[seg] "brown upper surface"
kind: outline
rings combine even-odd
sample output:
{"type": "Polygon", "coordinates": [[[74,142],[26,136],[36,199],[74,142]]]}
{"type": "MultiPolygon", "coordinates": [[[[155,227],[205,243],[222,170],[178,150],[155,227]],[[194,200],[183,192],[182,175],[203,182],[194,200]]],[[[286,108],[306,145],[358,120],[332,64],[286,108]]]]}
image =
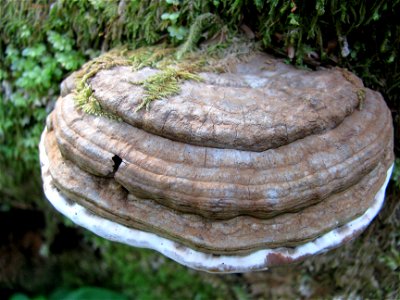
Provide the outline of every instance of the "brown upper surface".
{"type": "MultiPolygon", "coordinates": [[[[147,68],[134,72],[131,67],[121,66],[99,72],[90,82],[95,96],[104,108],[119,116],[127,123],[157,135],[190,144],[213,147],[238,149],[254,151],[261,151],[287,144],[303,137],[335,127],[359,105],[357,89],[363,87],[361,80],[347,71],[340,69],[313,71],[296,69],[263,53],[256,53],[247,60],[230,67],[230,72],[221,74],[209,73],[201,73],[202,82],[185,81],[182,85],[180,94],[169,98],[152,102],[150,111],[142,110],[136,113],[134,108],[140,104],[145,92],[141,86],[131,83],[141,81],[158,72],[156,69],[147,68]]],[[[61,94],[66,95],[74,87],[70,80],[65,80],[61,94]]]]}
{"type": "Polygon", "coordinates": [[[266,54],[257,54],[245,63],[240,63],[228,73],[218,74],[202,73],[203,83],[188,81],[183,84],[179,95],[163,100],[153,102],[149,113],[145,110],[135,113],[132,107],[139,105],[143,96],[143,87],[128,83],[145,79],[155,71],[147,68],[135,73],[125,66],[103,71],[91,81],[96,97],[104,107],[122,117],[125,122],[154,134],[190,144],[213,147],[238,149],[254,151],[261,151],[287,144],[298,139],[336,126],[357,107],[359,101],[353,89],[362,87],[361,80],[355,79],[355,85],[346,80],[340,70],[325,70],[316,72],[303,70],[297,70],[277,60],[272,60],[266,54]]]}

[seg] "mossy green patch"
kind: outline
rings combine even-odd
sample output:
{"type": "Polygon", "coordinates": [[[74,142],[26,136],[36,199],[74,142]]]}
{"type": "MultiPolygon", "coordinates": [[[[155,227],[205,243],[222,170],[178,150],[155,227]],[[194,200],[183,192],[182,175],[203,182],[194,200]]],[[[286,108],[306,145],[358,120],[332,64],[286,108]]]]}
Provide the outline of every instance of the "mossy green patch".
{"type": "Polygon", "coordinates": [[[177,69],[170,67],[167,68],[158,74],[151,76],[142,82],[136,83],[142,85],[146,93],[146,94],[141,103],[134,111],[138,111],[144,107],[149,110],[149,106],[152,101],[168,97],[180,92],[179,82],[186,80],[190,80],[201,81],[201,77],[196,74],[184,69],[177,69]]]}
{"type": "Polygon", "coordinates": [[[76,77],[75,102],[78,108],[82,109],[86,113],[99,116],[104,116],[113,119],[118,119],[118,118],[104,109],[94,95],[90,84],[89,79],[96,75],[99,71],[109,69],[116,66],[120,66],[133,65],[132,61],[124,57],[126,50],[122,49],[115,49],[85,64],[80,71],[79,70],[76,77]]]}
{"type": "Polygon", "coordinates": [[[119,118],[104,109],[94,95],[93,91],[90,84],[90,79],[102,70],[110,69],[116,66],[132,66],[133,71],[137,71],[145,67],[155,68],[162,71],[140,82],[134,82],[133,84],[142,85],[145,91],[145,95],[141,103],[136,109],[137,111],[144,107],[149,108],[149,105],[152,101],[168,97],[180,92],[179,83],[185,80],[194,80],[199,81],[200,77],[193,72],[198,69],[201,60],[191,63],[177,63],[175,59],[176,48],[169,48],[164,45],[157,45],[159,46],[144,47],[131,51],[118,49],[111,51],[89,62],[78,72],[77,77],[75,93],[75,97],[76,105],[86,113],[95,115],[108,117],[114,119],[119,118]]]}
{"type": "Polygon", "coordinates": [[[198,16],[190,28],[189,36],[183,45],[181,46],[176,55],[178,59],[182,58],[185,54],[195,49],[197,44],[201,38],[204,31],[209,28],[213,29],[215,30],[210,30],[210,33],[216,33],[218,26],[222,24],[219,18],[215,15],[211,13],[205,13],[198,16]]]}
{"type": "Polygon", "coordinates": [[[148,47],[143,47],[135,50],[117,49],[111,51],[89,62],[78,72],[75,93],[76,105],[86,113],[95,115],[108,117],[114,119],[119,119],[111,113],[106,111],[95,97],[89,80],[102,70],[110,69],[116,66],[131,66],[133,71],[138,71],[146,67],[148,67],[161,71],[156,74],[149,77],[142,81],[134,82],[130,83],[141,86],[144,90],[144,95],[139,105],[135,109],[136,112],[144,108],[149,109],[152,101],[164,99],[180,93],[180,86],[185,80],[201,81],[200,72],[210,71],[217,72],[223,72],[229,70],[229,66],[238,61],[245,60],[257,47],[256,43],[249,42],[242,38],[232,38],[224,43],[216,45],[210,45],[202,49],[195,51],[189,51],[182,52],[182,48],[169,47],[164,44],[148,47]]]}
{"type": "Polygon", "coordinates": [[[359,101],[358,109],[361,110],[363,109],[366,96],[366,92],[364,88],[359,88],[361,89],[358,89],[356,93],[359,101]]]}

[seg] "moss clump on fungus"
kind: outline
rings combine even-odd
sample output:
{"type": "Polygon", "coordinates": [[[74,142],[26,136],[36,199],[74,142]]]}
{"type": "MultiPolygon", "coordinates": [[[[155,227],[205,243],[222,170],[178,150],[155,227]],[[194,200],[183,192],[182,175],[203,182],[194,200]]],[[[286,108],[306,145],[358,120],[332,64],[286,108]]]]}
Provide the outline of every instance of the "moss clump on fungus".
{"type": "Polygon", "coordinates": [[[200,77],[193,72],[200,70],[199,69],[201,59],[192,63],[177,63],[174,58],[175,48],[168,48],[164,45],[145,47],[133,51],[121,50],[114,50],[99,57],[88,63],[78,72],[75,93],[76,105],[86,113],[95,115],[108,117],[114,119],[118,118],[106,111],[95,97],[89,81],[89,79],[96,75],[98,71],[109,69],[116,66],[132,66],[133,71],[137,71],[145,67],[150,67],[162,70],[158,74],[151,76],[145,80],[140,82],[132,82],[132,84],[142,85],[146,92],[141,104],[136,109],[137,112],[144,107],[149,108],[149,105],[152,101],[164,98],[179,93],[179,82],[186,80],[194,80],[199,81],[200,77]]]}
{"type": "Polygon", "coordinates": [[[191,80],[200,81],[201,79],[198,75],[187,70],[183,69],[177,69],[169,67],[157,74],[152,76],[141,82],[135,83],[142,85],[146,92],[146,95],[143,99],[141,103],[134,111],[138,111],[144,107],[148,109],[151,102],[159,99],[166,98],[175,94],[179,93],[180,89],[179,86],[179,82],[186,80],[191,80]]]}
{"type": "Polygon", "coordinates": [[[359,101],[358,109],[361,110],[363,109],[366,95],[366,92],[364,88],[360,88],[356,93],[359,101]]]}
{"type": "Polygon", "coordinates": [[[75,93],[76,105],[86,113],[118,120],[118,118],[103,108],[95,97],[89,81],[97,72],[117,66],[131,66],[135,72],[145,67],[150,67],[159,70],[157,74],[153,75],[142,81],[134,82],[130,83],[142,86],[145,91],[145,95],[140,103],[135,109],[136,112],[145,107],[149,109],[151,102],[156,100],[165,99],[180,92],[180,85],[183,81],[188,80],[201,81],[201,77],[197,73],[208,71],[221,72],[229,70],[229,66],[233,61],[244,60],[257,48],[257,44],[248,41],[241,38],[232,38],[219,46],[212,45],[194,52],[168,47],[164,44],[148,47],[144,47],[134,50],[127,50],[115,49],[89,62],[78,72],[75,93]]]}
{"type": "Polygon", "coordinates": [[[118,118],[103,109],[98,101],[93,94],[93,91],[88,80],[97,74],[101,70],[109,69],[116,66],[132,65],[132,61],[124,57],[125,50],[117,49],[97,58],[85,64],[77,74],[75,93],[75,97],[76,105],[86,113],[100,116],[104,116],[112,119],[116,119],[118,118]]]}

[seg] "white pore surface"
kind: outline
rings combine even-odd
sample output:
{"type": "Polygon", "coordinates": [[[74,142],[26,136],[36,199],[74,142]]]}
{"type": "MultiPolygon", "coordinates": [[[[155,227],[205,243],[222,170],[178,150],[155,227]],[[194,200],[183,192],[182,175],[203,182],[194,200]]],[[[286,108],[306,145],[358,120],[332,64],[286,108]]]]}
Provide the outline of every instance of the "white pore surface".
{"type": "Polygon", "coordinates": [[[381,209],[385,196],[385,189],[392,173],[393,165],[388,169],[386,180],[376,195],[373,204],[364,214],[350,222],[327,233],[314,240],[292,248],[279,248],[258,250],[246,255],[214,255],[198,251],[152,233],[142,231],[128,227],[95,215],[87,209],[63,196],[54,185],[49,170],[49,161],[44,146],[44,132],[39,146],[44,190],[46,197],[56,209],[77,224],[104,238],[137,247],[153,249],[179,263],[192,268],[209,272],[222,273],[233,273],[264,270],[273,264],[274,257],[284,258],[288,262],[299,260],[309,256],[324,252],[336,247],[350,239],[359,232],[364,230],[381,209]]]}

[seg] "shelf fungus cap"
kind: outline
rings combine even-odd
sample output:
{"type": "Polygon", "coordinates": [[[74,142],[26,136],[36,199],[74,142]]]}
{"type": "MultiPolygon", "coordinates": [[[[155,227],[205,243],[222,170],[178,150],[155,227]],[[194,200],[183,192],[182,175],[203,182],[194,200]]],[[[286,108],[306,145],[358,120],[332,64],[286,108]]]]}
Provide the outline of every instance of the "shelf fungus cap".
{"type": "Polygon", "coordinates": [[[40,145],[40,156],[45,194],[54,207],[78,224],[106,238],[139,247],[152,248],[178,262],[190,267],[211,272],[245,272],[298,261],[336,247],[360,234],[380,210],[393,164],[393,134],[391,115],[381,95],[365,87],[357,76],[343,69],[301,70],[251,48],[245,56],[230,54],[220,58],[175,60],[171,49],[144,48],[131,52],[109,53],[87,64],[63,82],[61,94],[43,132],[40,145]]]}

